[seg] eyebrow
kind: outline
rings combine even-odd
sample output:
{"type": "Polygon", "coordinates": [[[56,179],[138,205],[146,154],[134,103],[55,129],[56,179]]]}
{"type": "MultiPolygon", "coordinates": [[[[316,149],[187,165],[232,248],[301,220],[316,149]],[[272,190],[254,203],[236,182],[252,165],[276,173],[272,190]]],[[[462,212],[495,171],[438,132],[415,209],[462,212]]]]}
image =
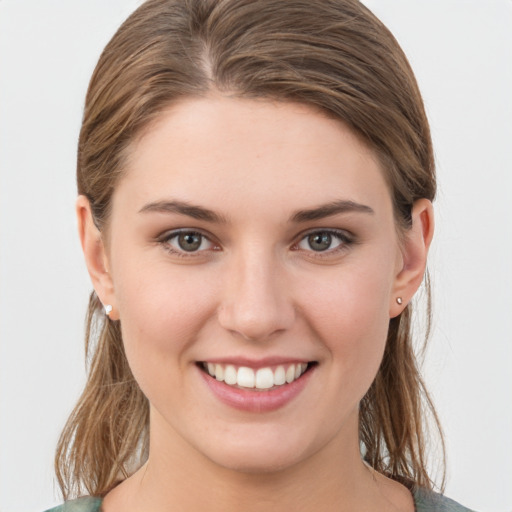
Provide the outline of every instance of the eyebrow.
{"type": "Polygon", "coordinates": [[[211,210],[199,206],[195,206],[183,201],[170,200],[170,201],[163,200],[146,204],[139,211],[139,213],[155,212],[160,213],[175,213],[188,216],[198,220],[206,221],[214,223],[225,224],[227,223],[227,219],[211,210]]]}
{"type": "MultiPolygon", "coordinates": [[[[139,211],[139,213],[155,212],[158,213],[175,213],[188,216],[195,219],[215,223],[224,224],[228,223],[227,219],[223,216],[209,209],[203,207],[192,205],[184,201],[170,200],[163,200],[146,204],[139,211]]],[[[374,210],[368,206],[348,200],[338,200],[311,209],[299,210],[293,213],[290,218],[290,222],[299,223],[321,219],[339,214],[356,212],[359,213],[374,214],[374,210]]]]}
{"type": "Polygon", "coordinates": [[[355,212],[358,213],[363,213],[373,215],[375,212],[371,207],[348,200],[338,200],[310,209],[297,211],[290,217],[290,221],[298,223],[321,219],[338,214],[351,213],[355,212]]]}

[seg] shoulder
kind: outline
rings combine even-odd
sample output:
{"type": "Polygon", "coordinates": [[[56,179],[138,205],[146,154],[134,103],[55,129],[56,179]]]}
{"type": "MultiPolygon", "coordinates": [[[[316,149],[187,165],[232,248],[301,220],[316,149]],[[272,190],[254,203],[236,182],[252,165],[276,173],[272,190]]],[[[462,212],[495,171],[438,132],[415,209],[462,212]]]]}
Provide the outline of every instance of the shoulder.
{"type": "Polygon", "coordinates": [[[101,498],[91,497],[83,497],[75,500],[69,501],[61,505],[46,511],[47,512],[99,512],[102,500],[101,498]]]}
{"type": "Polygon", "coordinates": [[[475,512],[444,496],[435,492],[421,488],[417,488],[413,492],[415,504],[416,512],[475,512]]]}

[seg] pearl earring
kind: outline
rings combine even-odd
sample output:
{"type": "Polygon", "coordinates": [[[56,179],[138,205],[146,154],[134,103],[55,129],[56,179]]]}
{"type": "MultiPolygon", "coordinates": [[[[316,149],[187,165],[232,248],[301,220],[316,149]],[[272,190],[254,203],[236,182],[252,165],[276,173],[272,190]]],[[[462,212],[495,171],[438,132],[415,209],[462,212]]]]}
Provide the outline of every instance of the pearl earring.
{"type": "Polygon", "coordinates": [[[402,301],[403,302],[401,297],[397,297],[396,300],[396,302],[400,305],[402,305],[402,301]]]}
{"type": "Polygon", "coordinates": [[[106,315],[109,316],[113,309],[112,305],[108,304],[104,306],[105,312],[106,315]]]}

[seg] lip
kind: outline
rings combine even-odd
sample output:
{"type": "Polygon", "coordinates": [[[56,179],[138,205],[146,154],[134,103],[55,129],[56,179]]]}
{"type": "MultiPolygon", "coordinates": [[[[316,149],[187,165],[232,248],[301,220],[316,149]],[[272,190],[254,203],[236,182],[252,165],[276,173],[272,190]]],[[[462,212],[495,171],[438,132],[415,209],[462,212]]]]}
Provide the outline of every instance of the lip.
{"type": "MultiPolygon", "coordinates": [[[[229,406],[239,410],[256,413],[270,412],[282,408],[298,396],[307,384],[312,375],[316,369],[316,365],[312,365],[301,377],[291,383],[280,386],[274,389],[266,390],[251,390],[234,387],[217,380],[202,370],[198,366],[197,370],[207,385],[214,396],[223,403],[229,406]]],[[[221,363],[228,364],[244,365],[256,368],[266,366],[271,366],[282,363],[284,360],[271,359],[259,360],[257,364],[253,361],[252,364],[239,358],[231,360],[223,359],[221,363]]],[[[285,363],[291,362],[288,358],[285,363]]],[[[216,362],[213,360],[207,360],[210,362],[216,362]]],[[[305,361],[293,361],[296,362],[307,362],[305,361]]]]}

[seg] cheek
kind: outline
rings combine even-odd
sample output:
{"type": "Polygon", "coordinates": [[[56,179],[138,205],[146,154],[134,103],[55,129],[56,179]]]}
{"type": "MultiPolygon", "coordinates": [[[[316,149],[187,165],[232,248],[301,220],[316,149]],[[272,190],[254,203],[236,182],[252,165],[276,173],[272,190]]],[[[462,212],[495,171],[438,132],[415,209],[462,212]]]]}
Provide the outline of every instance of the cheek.
{"type": "Polygon", "coordinates": [[[331,278],[308,286],[309,292],[304,298],[309,307],[304,308],[309,325],[313,326],[317,336],[329,351],[332,364],[338,369],[338,373],[348,385],[353,387],[353,391],[362,397],[373,380],[381,362],[386,342],[389,323],[389,313],[388,309],[389,299],[392,288],[392,271],[384,272],[377,261],[373,266],[369,264],[341,272],[331,278]]]}
{"type": "Polygon", "coordinates": [[[213,290],[201,284],[201,277],[189,279],[183,271],[170,272],[168,265],[140,266],[133,264],[119,265],[117,274],[119,285],[116,289],[116,294],[124,343],[128,361],[137,380],[143,389],[147,378],[165,371],[166,375],[162,376],[167,382],[177,376],[190,361],[184,358],[184,354],[189,344],[193,343],[202,327],[210,318],[213,307],[212,300],[214,296],[213,290]]]}

